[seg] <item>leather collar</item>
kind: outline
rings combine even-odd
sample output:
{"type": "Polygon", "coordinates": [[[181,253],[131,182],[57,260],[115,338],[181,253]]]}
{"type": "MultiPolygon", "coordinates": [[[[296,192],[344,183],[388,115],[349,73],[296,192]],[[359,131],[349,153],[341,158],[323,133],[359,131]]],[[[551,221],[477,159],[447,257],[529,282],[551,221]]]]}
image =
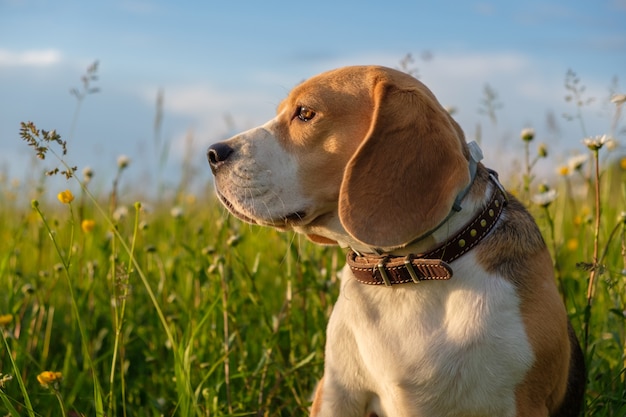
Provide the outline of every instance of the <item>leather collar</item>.
{"type": "Polygon", "coordinates": [[[352,250],[347,253],[347,262],[356,280],[364,284],[390,286],[395,284],[416,283],[426,280],[447,280],[452,277],[453,271],[449,264],[460,257],[478,244],[491,230],[498,220],[507,202],[506,193],[494,174],[490,172],[489,177],[495,185],[491,198],[482,211],[471,221],[456,234],[431,251],[422,254],[402,256],[395,256],[361,255],[352,250]]]}

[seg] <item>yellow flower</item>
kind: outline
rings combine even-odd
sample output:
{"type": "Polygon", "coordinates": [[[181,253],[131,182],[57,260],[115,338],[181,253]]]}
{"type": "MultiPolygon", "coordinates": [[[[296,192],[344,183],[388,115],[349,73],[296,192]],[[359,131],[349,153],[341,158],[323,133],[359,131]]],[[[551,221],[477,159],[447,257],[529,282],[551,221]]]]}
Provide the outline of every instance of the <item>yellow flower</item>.
{"type": "Polygon", "coordinates": [[[12,322],[13,320],[13,316],[10,314],[3,314],[5,315],[0,315],[0,326],[2,327],[6,326],[12,322]]]}
{"type": "Polygon", "coordinates": [[[562,166],[558,167],[558,174],[562,176],[567,176],[570,174],[570,170],[568,166],[566,165],[560,165],[562,166]]]}
{"type": "Polygon", "coordinates": [[[572,238],[568,240],[566,244],[568,250],[572,252],[576,250],[578,247],[579,243],[578,239],[574,238],[572,238]]]}
{"type": "Polygon", "coordinates": [[[619,162],[621,169],[622,169],[626,171],[626,157],[624,157],[620,159],[620,164],[619,162]]]}
{"type": "Polygon", "coordinates": [[[46,387],[50,384],[54,382],[58,381],[62,379],[62,373],[60,372],[46,371],[40,373],[37,377],[38,382],[43,386],[46,387]]]}
{"type": "Polygon", "coordinates": [[[57,195],[58,200],[63,204],[67,204],[71,203],[74,199],[74,197],[70,190],[66,190],[61,192],[57,195]]]}
{"type": "Polygon", "coordinates": [[[95,221],[91,219],[84,219],[81,223],[81,228],[83,232],[88,233],[90,232],[94,229],[95,225],[95,221]]]}

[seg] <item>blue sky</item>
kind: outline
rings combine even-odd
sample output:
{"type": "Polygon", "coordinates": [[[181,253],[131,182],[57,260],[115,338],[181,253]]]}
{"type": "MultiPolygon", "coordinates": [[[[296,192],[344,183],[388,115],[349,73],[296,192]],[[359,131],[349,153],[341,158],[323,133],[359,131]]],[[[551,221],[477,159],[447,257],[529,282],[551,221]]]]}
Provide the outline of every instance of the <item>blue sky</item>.
{"type": "MultiPolygon", "coordinates": [[[[154,177],[157,165],[153,130],[157,91],[164,91],[162,138],[172,144],[164,176],[174,182],[181,170],[180,162],[187,154],[198,168],[204,169],[204,149],[213,142],[263,122],[273,116],[276,105],[295,84],[319,72],[344,65],[375,64],[397,67],[407,53],[414,55],[418,77],[431,88],[443,104],[457,108],[456,117],[471,140],[480,124],[489,166],[506,167],[502,154],[519,152],[518,131],[532,125],[538,137],[565,157],[579,149],[583,133],[579,123],[566,121],[561,114],[576,112],[571,103],[564,102],[566,70],[575,70],[595,103],[584,109],[586,135],[606,134],[610,128],[610,91],[626,93],[626,0],[443,1],[391,1],[382,2],[328,1],[196,1],[116,0],[95,2],[74,0],[0,0],[0,169],[12,177],[32,175],[31,151],[18,138],[19,122],[30,120],[46,130],[55,129],[70,142],[69,162],[75,165],[92,167],[98,176],[112,175],[118,155],[129,155],[136,178],[154,177]],[[99,93],[88,96],[82,104],[74,133],[69,137],[77,101],[68,91],[78,86],[86,68],[98,59],[99,93]],[[486,83],[496,91],[501,105],[496,126],[478,111],[486,83]],[[547,128],[547,113],[552,112],[559,130],[547,128]]],[[[207,168],[196,173],[198,182],[211,178],[207,168]]]]}

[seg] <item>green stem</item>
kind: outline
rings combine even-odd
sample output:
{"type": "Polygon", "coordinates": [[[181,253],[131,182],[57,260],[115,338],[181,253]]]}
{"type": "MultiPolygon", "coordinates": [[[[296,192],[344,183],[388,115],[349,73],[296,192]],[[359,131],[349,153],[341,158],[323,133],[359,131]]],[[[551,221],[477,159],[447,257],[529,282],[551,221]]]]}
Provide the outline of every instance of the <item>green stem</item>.
{"type": "Polygon", "coordinates": [[[63,417],[67,417],[67,415],[64,404],[63,403],[62,397],[59,391],[55,388],[53,388],[54,393],[58,401],[61,411],[63,417]]]}
{"type": "Polygon", "coordinates": [[[30,399],[20,372],[15,362],[4,332],[0,331],[7,353],[7,357],[9,358],[14,374],[19,386],[21,392],[24,399],[24,405],[29,417],[35,417],[35,414],[30,399]]]}
{"type": "Polygon", "coordinates": [[[595,217],[592,265],[589,278],[587,292],[587,301],[585,317],[585,331],[584,335],[585,339],[585,351],[587,351],[589,344],[589,330],[591,317],[592,303],[594,292],[594,285],[598,273],[599,247],[599,237],[601,221],[600,183],[599,160],[599,149],[593,150],[595,174],[595,217]]]}
{"type": "MultiPolygon", "coordinates": [[[[72,310],[75,316],[81,339],[81,342],[89,368],[91,371],[94,388],[94,398],[97,415],[104,415],[104,410],[102,404],[101,390],[96,375],[96,370],[89,352],[88,340],[82,325],[81,317],[73,288],[69,270],[71,255],[71,246],[70,253],[66,259],[64,258],[60,247],[45,217],[41,211],[38,203],[33,202],[32,206],[36,211],[40,217],[53,243],[54,248],[62,264],[64,274],[66,278],[71,302],[72,310]]],[[[73,230],[74,226],[72,221],[71,241],[73,239],[73,230]]],[[[72,214],[71,207],[70,202],[70,210],[72,214]]]]}

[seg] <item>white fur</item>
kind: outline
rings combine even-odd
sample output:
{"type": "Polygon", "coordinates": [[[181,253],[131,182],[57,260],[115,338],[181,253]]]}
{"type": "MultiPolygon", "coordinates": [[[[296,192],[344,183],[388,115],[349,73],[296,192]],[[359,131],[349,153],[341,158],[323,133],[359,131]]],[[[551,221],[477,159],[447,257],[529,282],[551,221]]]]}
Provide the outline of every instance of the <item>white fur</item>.
{"type": "Polygon", "coordinates": [[[231,165],[228,171],[217,175],[216,182],[217,192],[230,203],[236,214],[242,214],[258,223],[273,226],[281,226],[284,222],[285,217],[297,212],[305,210],[313,204],[307,197],[303,195],[297,179],[298,161],[279,144],[273,131],[273,127],[277,122],[277,117],[262,126],[251,129],[236,136],[226,142],[235,150],[236,156],[228,160],[231,165]]]}
{"type": "Polygon", "coordinates": [[[363,417],[363,410],[376,412],[379,417],[422,416],[452,417],[489,415],[506,417],[515,415],[514,390],[532,364],[534,357],[525,332],[514,287],[507,281],[496,276],[485,276],[483,271],[477,271],[476,262],[471,253],[454,262],[455,276],[451,281],[385,288],[363,285],[354,280],[348,267],[343,270],[341,295],[335,306],[328,328],[327,363],[323,389],[324,397],[319,416],[363,417]],[[352,387],[349,392],[341,390],[342,386],[352,387]]]}

